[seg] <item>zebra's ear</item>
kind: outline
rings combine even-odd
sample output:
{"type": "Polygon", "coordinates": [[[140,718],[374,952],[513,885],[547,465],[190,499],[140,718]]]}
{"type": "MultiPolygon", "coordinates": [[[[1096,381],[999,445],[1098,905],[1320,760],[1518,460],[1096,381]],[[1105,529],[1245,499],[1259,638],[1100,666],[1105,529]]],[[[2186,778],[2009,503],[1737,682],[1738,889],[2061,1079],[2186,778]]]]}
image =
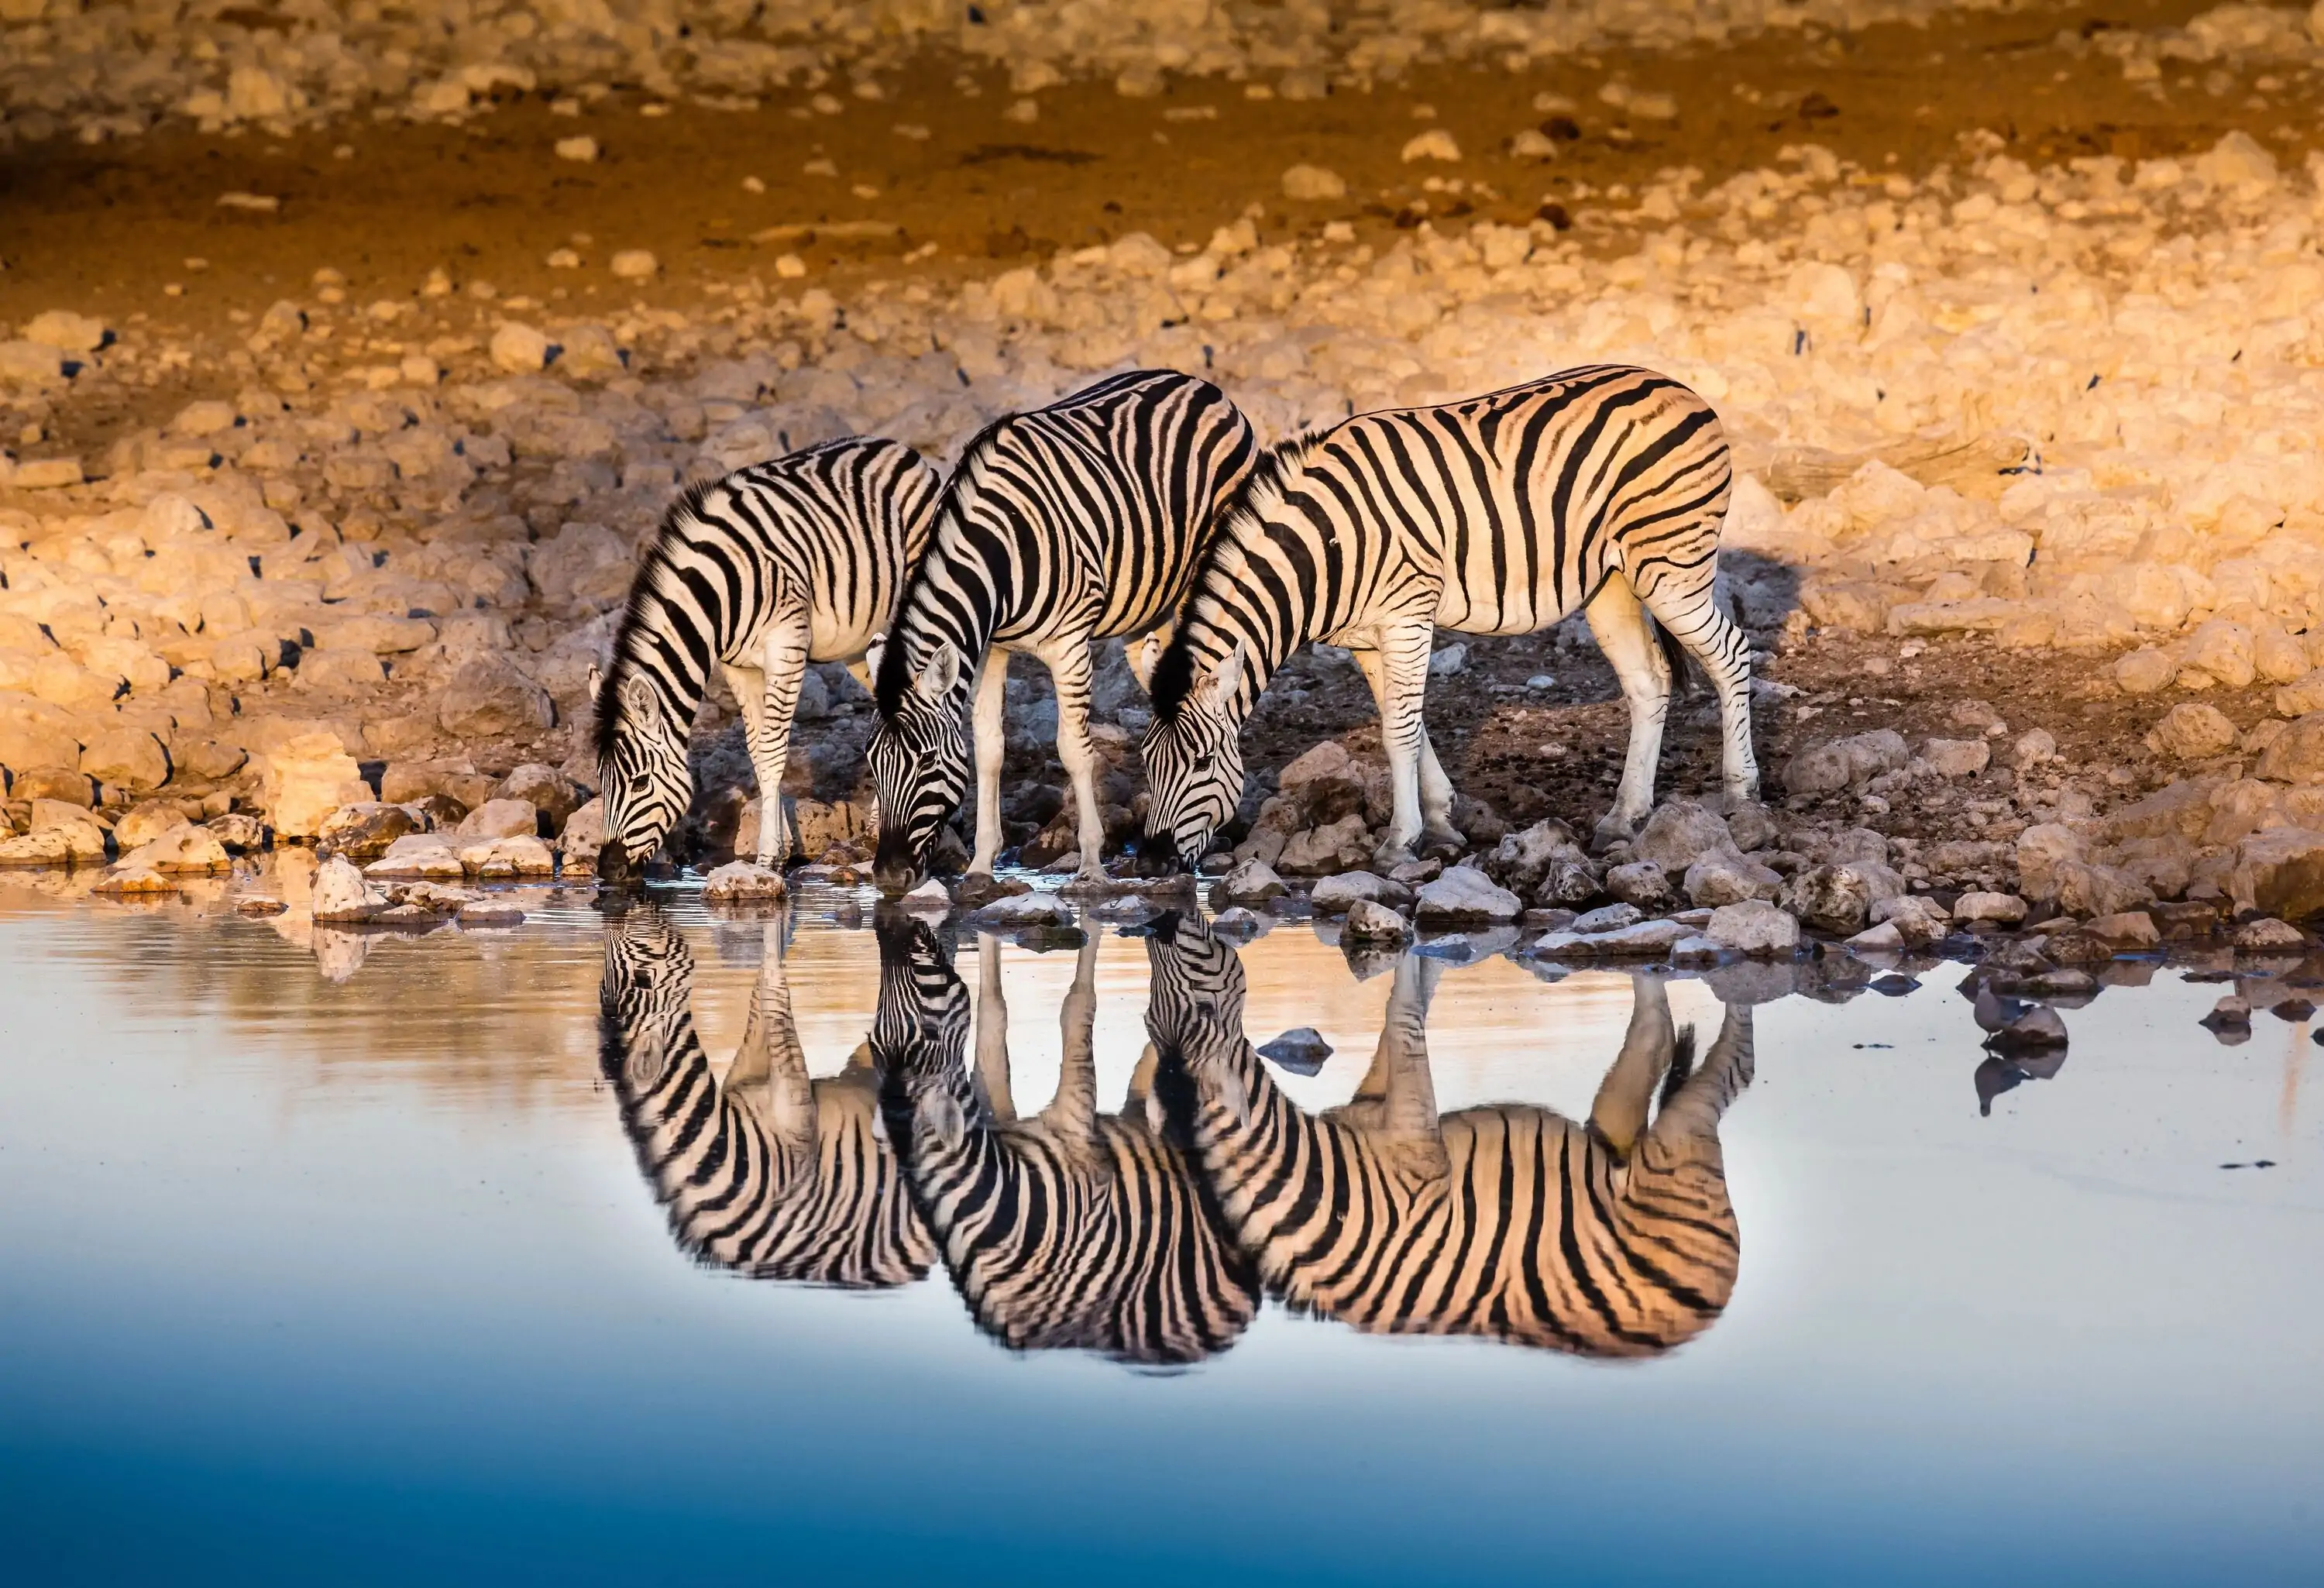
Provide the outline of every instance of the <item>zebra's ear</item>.
{"type": "Polygon", "coordinates": [[[594,707],[597,701],[604,679],[603,670],[593,661],[586,670],[586,683],[587,696],[594,707]]]}
{"type": "Polygon", "coordinates": [[[1166,625],[1131,642],[1126,646],[1126,660],[1141,688],[1150,695],[1154,669],[1171,636],[1171,626],[1166,625]]]}
{"type": "Polygon", "coordinates": [[[956,686],[959,675],[959,655],[951,645],[940,645],[920,672],[916,683],[917,691],[927,699],[939,700],[949,695],[956,686]]]}
{"type": "Polygon", "coordinates": [[[1239,639],[1226,660],[1203,681],[1202,688],[1213,704],[1222,704],[1232,698],[1240,689],[1247,662],[1248,651],[1246,642],[1239,639]]]}
{"type": "Polygon", "coordinates": [[[881,671],[885,650],[885,638],[874,638],[866,649],[861,663],[864,676],[876,681],[881,671]]]}
{"type": "Polygon", "coordinates": [[[661,700],[647,679],[639,674],[632,674],[622,688],[622,706],[638,727],[650,728],[658,725],[661,716],[661,700]]]}

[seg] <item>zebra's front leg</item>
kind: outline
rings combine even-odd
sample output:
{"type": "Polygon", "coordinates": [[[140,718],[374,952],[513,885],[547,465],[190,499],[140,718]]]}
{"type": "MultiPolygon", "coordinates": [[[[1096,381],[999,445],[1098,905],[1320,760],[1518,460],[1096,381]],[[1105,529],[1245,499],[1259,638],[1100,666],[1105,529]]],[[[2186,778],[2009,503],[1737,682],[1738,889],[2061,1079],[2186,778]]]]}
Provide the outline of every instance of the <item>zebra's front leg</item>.
{"type": "Polygon", "coordinates": [[[1421,766],[1426,743],[1423,713],[1428,663],[1434,639],[1434,623],[1424,622],[1400,623],[1383,631],[1379,649],[1379,680],[1375,691],[1380,712],[1382,742],[1390,776],[1393,808],[1388,827],[1372,859],[1375,869],[1385,871],[1415,860],[1413,844],[1423,833],[1420,790],[1421,766]]]}
{"type": "Polygon", "coordinates": [[[1002,836],[1000,800],[1001,774],[1006,749],[1004,728],[1005,689],[1010,653],[996,647],[987,651],[979,672],[972,718],[977,804],[974,848],[968,870],[970,876],[991,876],[1002,836]]]}
{"type": "MultiPolygon", "coordinates": [[[[1418,770],[1418,806],[1421,816],[1420,840],[1423,853],[1457,854],[1466,844],[1450,822],[1452,787],[1436,755],[1424,723],[1421,728],[1418,770]]],[[[1385,669],[1379,651],[1352,647],[1351,654],[1366,679],[1385,725],[1388,714],[1388,697],[1385,669]]]]}
{"type": "Polygon", "coordinates": [[[1630,837],[1652,808],[1655,780],[1673,682],[1666,662],[1652,633],[1646,610],[1618,570],[1608,577],[1584,610],[1592,633],[1615,672],[1628,706],[1631,720],[1628,752],[1612,808],[1597,822],[1593,835],[1599,847],[1630,837]]]}
{"type": "Polygon", "coordinates": [[[1632,973],[1633,1009],[1618,1057],[1602,1078],[1591,1107],[1591,1122],[1606,1140],[1618,1158],[1627,1159],[1647,1124],[1654,1092],[1670,1067],[1675,1050],[1675,1031],[1663,981],[1650,974],[1632,973]]]}
{"type": "Polygon", "coordinates": [[[756,858],[761,866],[776,866],[789,858],[791,836],[782,806],[781,785],[787,767],[788,743],[807,660],[809,632],[806,614],[802,612],[779,617],[767,631],[761,648],[762,690],[757,734],[750,745],[761,799],[756,858]]]}
{"type": "Polygon", "coordinates": [[[1095,753],[1089,732],[1088,716],[1093,679],[1089,641],[1085,634],[1077,634],[1047,645],[1039,654],[1051,673],[1058,709],[1057,752],[1071,783],[1075,806],[1079,854],[1076,880],[1100,880],[1104,876],[1102,861],[1103,833],[1095,784],[1095,753]]]}

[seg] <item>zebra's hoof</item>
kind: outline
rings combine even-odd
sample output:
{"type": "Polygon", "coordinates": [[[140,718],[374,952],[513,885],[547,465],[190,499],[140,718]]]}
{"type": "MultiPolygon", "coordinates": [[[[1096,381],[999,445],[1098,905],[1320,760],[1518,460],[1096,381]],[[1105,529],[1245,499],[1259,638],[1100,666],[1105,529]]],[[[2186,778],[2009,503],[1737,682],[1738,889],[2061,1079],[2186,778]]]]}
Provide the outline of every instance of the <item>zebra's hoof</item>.
{"type": "Polygon", "coordinates": [[[1449,827],[1425,829],[1417,845],[1418,858],[1425,860],[1433,859],[1450,863],[1465,852],[1468,846],[1462,836],[1449,827]]]}
{"type": "Polygon", "coordinates": [[[1382,845],[1375,851],[1370,869],[1384,877],[1400,866],[1415,863],[1418,858],[1409,845],[1390,843],[1382,845]]]}
{"type": "Polygon", "coordinates": [[[1610,813],[1594,825],[1591,847],[1592,853],[1601,853],[1615,844],[1629,842],[1636,837],[1637,824],[1610,813]]]}

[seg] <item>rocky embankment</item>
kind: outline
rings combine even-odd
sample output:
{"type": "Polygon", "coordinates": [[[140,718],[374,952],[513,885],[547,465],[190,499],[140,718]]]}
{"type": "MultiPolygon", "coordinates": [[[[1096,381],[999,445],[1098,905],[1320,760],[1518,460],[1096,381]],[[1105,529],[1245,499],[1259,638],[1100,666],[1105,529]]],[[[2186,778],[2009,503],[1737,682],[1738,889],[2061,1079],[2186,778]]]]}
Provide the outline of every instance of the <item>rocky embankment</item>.
{"type": "MultiPolygon", "coordinates": [[[[604,651],[641,542],[682,481],[849,430],[886,432],[944,457],[982,423],[1133,363],[1210,372],[1276,437],[1375,406],[1447,400],[1591,359],[1652,364],[1695,384],[1726,419],[1738,465],[1726,594],[1754,641],[1769,800],[1684,852],[1659,828],[1614,855],[1569,854],[1557,826],[1594,817],[1619,750],[1621,720],[1581,624],[1526,642],[1444,645],[1431,706],[1467,739],[1452,761],[1476,868],[1525,909],[1776,909],[1820,932],[1914,931],[1989,893],[2088,919],[2193,902],[2216,917],[2305,915],[2324,769],[2324,165],[2233,131],[2188,156],[2028,161],[2003,133],[1963,135],[1955,159],[1919,174],[1858,163],[1811,141],[1713,185],[1681,165],[1638,187],[1567,185],[1530,226],[1452,222],[1480,178],[1451,134],[1416,125],[1402,164],[1425,180],[1371,242],[1350,222],[1368,197],[1312,166],[1254,179],[1251,211],[1200,244],[1132,234],[979,280],[912,274],[815,285],[796,263],[709,283],[690,309],[646,301],[662,265],[639,250],[550,262],[615,287],[601,304],[503,293],[452,260],[392,292],[355,294],[331,262],[225,337],[180,329],[165,310],[61,302],[0,330],[0,762],[7,785],[0,863],[104,865],[121,887],[154,888],[270,842],[311,844],[403,885],[579,867],[595,842],[585,677],[604,651]],[[78,454],[54,439],[192,380],[209,390],[78,454]],[[2099,714],[2111,743],[2051,717],[2066,700],[2099,714]]],[[[1303,660],[1262,711],[1238,853],[1285,873],[1345,872],[1381,819],[1363,733],[1322,708],[1359,688],[1327,654],[1303,660]],[[1354,754],[1332,776],[1292,776],[1321,739],[1354,754]]],[[[2228,6],[2170,32],[2061,36],[2061,57],[2140,82],[2155,62],[2223,62],[2271,95],[2313,84],[2318,49],[2305,12],[2228,6]]],[[[810,681],[791,784],[810,856],[855,854],[872,820],[860,774],[869,705],[840,670],[810,681]]],[[[1042,681],[1012,681],[1010,836],[1036,864],[1063,846],[1042,681]]],[[[715,863],[756,819],[729,706],[713,705],[697,756],[705,792],[679,840],[685,859],[715,863]]],[[[1138,825],[1137,691],[1109,657],[1101,730],[1108,826],[1117,841],[1138,825]]],[[[1496,154],[1552,170],[1572,117],[1553,104],[1496,154]]],[[[1600,99],[1637,126],[1661,113],[1611,78],[1600,99]]],[[[1691,784],[1684,712],[1666,788],[1691,784]]]]}

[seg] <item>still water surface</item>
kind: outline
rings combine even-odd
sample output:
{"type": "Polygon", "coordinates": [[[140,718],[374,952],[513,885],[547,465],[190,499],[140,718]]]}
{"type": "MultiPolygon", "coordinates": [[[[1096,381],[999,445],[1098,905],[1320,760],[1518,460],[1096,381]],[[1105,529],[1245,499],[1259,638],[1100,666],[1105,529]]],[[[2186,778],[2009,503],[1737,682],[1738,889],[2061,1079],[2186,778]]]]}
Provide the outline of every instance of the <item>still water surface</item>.
{"type": "Polygon", "coordinates": [[[857,900],[807,897],[776,920],[712,920],[683,893],[611,925],[579,895],[542,897],[523,929],[323,946],[292,925],[240,920],[210,903],[139,911],[0,890],[0,1570],[12,1582],[783,1582],[1439,1583],[1493,1574],[1647,1583],[2313,1583],[2324,1575],[2323,1059],[2304,1025],[2264,1017],[2249,1044],[2222,1048],[2194,1022],[2220,992],[2167,972],[2072,1011],[2067,1063],[1979,1106],[1978,1029],[1941,967],[1904,996],[1761,1002],[1699,980],[1585,972],[1548,984],[1508,961],[1406,960],[1364,980],[1303,925],[1235,949],[1192,928],[1045,953],[945,931],[871,930],[857,900]],[[1319,1064],[1256,1059],[1248,1047],[1307,1025],[1333,1049],[1319,1064]]]}

